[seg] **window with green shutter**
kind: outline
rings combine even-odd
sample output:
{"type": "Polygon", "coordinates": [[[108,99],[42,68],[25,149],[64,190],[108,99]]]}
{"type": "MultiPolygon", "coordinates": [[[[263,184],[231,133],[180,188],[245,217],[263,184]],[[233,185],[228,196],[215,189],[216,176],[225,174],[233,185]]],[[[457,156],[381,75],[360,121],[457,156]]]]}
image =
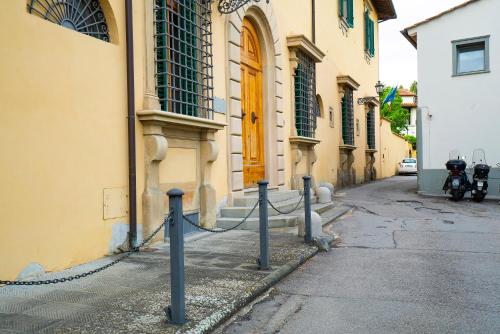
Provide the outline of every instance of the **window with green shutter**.
{"type": "Polygon", "coordinates": [[[162,110],[186,115],[207,118],[213,118],[213,75],[212,54],[211,11],[210,2],[203,0],[155,0],[156,86],[162,110]]]}
{"type": "Polygon", "coordinates": [[[339,16],[343,18],[349,27],[352,28],[354,27],[354,0],[339,0],[339,16]]]}
{"type": "Polygon", "coordinates": [[[344,145],[354,145],[354,108],[353,95],[353,91],[350,87],[346,87],[345,90],[344,96],[342,100],[342,136],[344,145]]]}
{"type": "Polygon", "coordinates": [[[314,60],[302,52],[298,52],[298,66],[295,73],[295,123],[297,131],[297,135],[305,137],[314,138],[317,118],[319,111],[319,107],[316,96],[316,66],[314,60]]]}
{"type": "Polygon", "coordinates": [[[370,57],[374,57],[375,53],[375,28],[374,21],[370,19],[369,10],[365,11],[365,50],[368,55],[370,55],[370,57]]]}

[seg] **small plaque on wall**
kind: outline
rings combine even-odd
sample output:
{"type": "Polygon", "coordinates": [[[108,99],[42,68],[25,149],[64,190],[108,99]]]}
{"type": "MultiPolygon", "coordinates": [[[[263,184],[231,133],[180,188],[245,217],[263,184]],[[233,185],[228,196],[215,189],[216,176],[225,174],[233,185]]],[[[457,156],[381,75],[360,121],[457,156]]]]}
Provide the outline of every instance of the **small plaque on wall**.
{"type": "Polygon", "coordinates": [[[127,194],[123,188],[109,188],[103,190],[103,220],[125,217],[127,214],[127,194]]]}

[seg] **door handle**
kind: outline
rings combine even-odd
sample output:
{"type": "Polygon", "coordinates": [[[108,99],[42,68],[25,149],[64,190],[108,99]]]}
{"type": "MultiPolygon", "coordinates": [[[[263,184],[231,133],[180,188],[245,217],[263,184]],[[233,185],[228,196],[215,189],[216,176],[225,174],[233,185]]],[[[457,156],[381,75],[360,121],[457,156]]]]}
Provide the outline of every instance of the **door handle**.
{"type": "Polygon", "coordinates": [[[254,125],[255,123],[258,118],[255,113],[256,112],[252,112],[251,115],[251,120],[254,125]]]}

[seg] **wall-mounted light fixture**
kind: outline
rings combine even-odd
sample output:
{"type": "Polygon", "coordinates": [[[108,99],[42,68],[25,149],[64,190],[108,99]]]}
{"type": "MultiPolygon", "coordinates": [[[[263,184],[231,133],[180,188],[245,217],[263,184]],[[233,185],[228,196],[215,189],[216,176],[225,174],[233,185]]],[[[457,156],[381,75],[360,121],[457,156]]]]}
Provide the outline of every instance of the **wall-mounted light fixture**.
{"type": "MultiPolygon", "coordinates": [[[[219,0],[218,7],[218,11],[222,14],[229,14],[234,12],[246,4],[251,1],[259,2],[261,0],[219,0]]],[[[269,3],[269,0],[266,0],[267,3],[269,3]]]]}
{"type": "MultiPolygon", "coordinates": [[[[371,101],[378,102],[377,97],[364,97],[358,99],[358,105],[363,105],[370,102],[371,101]]],[[[375,87],[377,94],[380,95],[383,91],[385,87],[383,83],[380,82],[380,80],[376,83],[375,87]]]]}

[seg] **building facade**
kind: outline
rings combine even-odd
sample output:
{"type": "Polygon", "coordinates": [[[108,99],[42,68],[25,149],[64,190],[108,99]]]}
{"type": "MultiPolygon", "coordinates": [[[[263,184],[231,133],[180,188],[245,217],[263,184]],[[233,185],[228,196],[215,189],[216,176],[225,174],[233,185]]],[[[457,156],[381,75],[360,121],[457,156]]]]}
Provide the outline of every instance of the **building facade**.
{"type": "Polygon", "coordinates": [[[409,115],[407,126],[405,133],[407,135],[416,136],[417,106],[417,95],[414,93],[405,89],[399,89],[398,92],[399,96],[401,96],[402,100],[401,106],[407,110],[409,115]]]}
{"type": "Polygon", "coordinates": [[[490,184],[488,197],[499,197],[500,153],[497,142],[500,138],[497,127],[500,122],[500,109],[496,101],[495,90],[500,84],[500,52],[497,47],[500,43],[500,23],[496,18],[496,14],[500,9],[500,2],[493,0],[472,0],[406,29],[401,33],[418,49],[418,72],[419,94],[418,105],[419,109],[417,125],[418,139],[419,190],[423,193],[442,194],[442,189],[447,173],[445,166],[450,151],[458,150],[470,167],[474,150],[480,148],[485,150],[487,163],[494,168],[490,171],[490,184]]]}
{"type": "MultiPolygon", "coordinates": [[[[386,177],[380,131],[391,131],[381,125],[375,88],[378,77],[378,23],[396,16],[391,0],[350,0],[330,1],[290,0],[252,1],[230,14],[220,14],[217,1],[185,0],[146,0],[133,3],[133,10],[127,13],[123,0],[10,1],[0,13],[2,25],[0,39],[5,51],[1,54],[0,111],[4,117],[1,133],[2,164],[0,201],[1,235],[0,252],[12,255],[1,259],[0,272],[2,279],[11,279],[42,271],[56,271],[107,255],[126,242],[130,232],[135,243],[161,224],[168,209],[166,191],[175,187],[184,190],[184,210],[205,227],[216,226],[218,212],[262,179],[267,179],[272,187],[280,189],[301,189],[301,176],[312,175],[315,185],[326,182],[342,187],[386,177]],[[131,66],[134,81],[132,99],[127,90],[131,66]],[[127,36],[127,16],[134,26],[127,36]],[[127,42],[134,41],[132,52],[127,53],[127,42]],[[138,194],[130,198],[132,182],[138,194]],[[129,138],[136,137],[132,152],[129,138]],[[126,114],[131,104],[133,113],[126,114]]],[[[405,142],[397,138],[394,147],[389,139],[383,146],[394,154],[405,142]]]]}

